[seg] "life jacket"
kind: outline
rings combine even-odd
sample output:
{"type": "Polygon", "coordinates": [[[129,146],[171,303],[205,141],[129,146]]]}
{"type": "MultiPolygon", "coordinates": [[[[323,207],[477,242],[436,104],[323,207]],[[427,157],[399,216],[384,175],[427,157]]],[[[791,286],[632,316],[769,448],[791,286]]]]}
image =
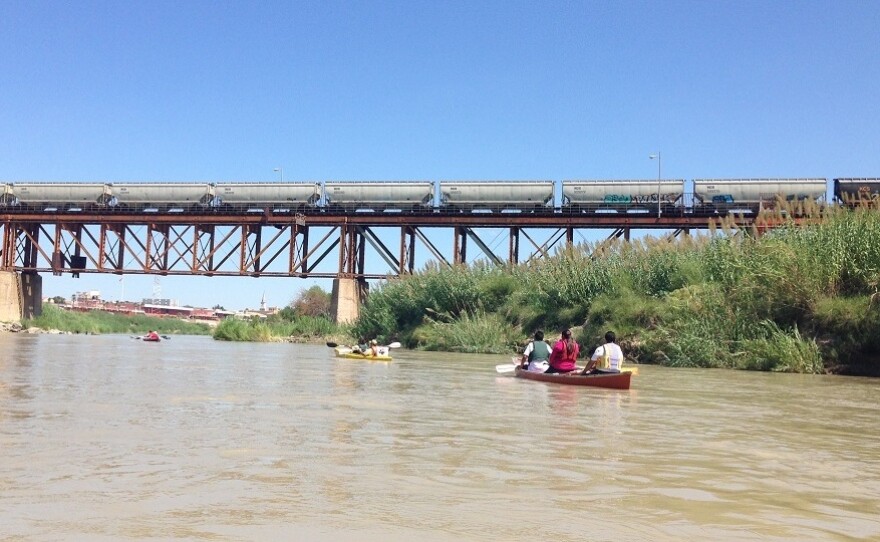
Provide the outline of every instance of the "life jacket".
{"type": "Polygon", "coordinates": [[[623,353],[619,346],[614,343],[607,343],[601,346],[603,350],[602,355],[597,360],[597,368],[606,369],[611,369],[611,354],[615,346],[620,352],[620,357],[618,365],[615,369],[621,370],[624,360],[623,353]]]}
{"type": "Polygon", "coordinates": [[[533,340],[533,346],[528,358],[529,363],[536,360],[541,361],[548,361],[552,350],[549,345],[544,341],[533,340]]]}

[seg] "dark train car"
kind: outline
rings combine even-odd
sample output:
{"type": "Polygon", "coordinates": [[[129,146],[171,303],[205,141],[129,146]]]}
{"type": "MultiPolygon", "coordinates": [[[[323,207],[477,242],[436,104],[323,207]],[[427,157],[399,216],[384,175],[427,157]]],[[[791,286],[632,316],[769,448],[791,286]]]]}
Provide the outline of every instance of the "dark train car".
{"type": "Polygon", "coordinates": [[[880,203],[880,178],[835,178],[833,181],[833,192],[835,201],[841,204],[851,206],[870,206],[877,207],[880,203]]]}

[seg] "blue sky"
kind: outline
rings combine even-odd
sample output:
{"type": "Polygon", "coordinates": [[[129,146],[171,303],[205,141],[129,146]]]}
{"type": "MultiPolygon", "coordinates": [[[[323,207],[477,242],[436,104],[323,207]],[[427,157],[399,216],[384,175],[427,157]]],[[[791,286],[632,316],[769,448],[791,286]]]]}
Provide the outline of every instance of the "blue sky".
{"type": "MultiPolygon", "coordinates": [[[[274,180],[283,166],[285,180],[653,178],[658,170],[647,154],[662,150],[664,178],[819,177],[880,177],[880,38],[880,3],[868,1],[562,2],[169,2],[40,2],[11,0],[0,3],[0,168],[0,181],[173,181],[274,180]]],[[[329,280],[162,278],[162,294],[193,305],[220,303],[232,308],[256,307],[264,290],[271,304],[285,304],[300,290],[316,283],[329,290],[329,280]]],[[[44,294],[65,296],[77,290],[99,289],[111,300],[121,294],[117,276],[84,275],[79,280],[44,276],[44,294]]],[[[125,296],[134,299],[152,295],[152,277],[126,277],[125,296]]]]}

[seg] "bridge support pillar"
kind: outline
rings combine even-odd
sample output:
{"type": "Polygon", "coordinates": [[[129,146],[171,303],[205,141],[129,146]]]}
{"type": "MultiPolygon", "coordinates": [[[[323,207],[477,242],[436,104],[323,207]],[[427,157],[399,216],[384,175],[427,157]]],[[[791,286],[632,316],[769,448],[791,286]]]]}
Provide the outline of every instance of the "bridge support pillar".
{"type": "Polygon", "coordinates": [[[22,314],[21,291],[21,286],[18,274],[13,271],[0,271],[0,322],[18,322],[21,318],[22,314]]]}
{"type": "Polygon", "coordinates": [[[42,277],[38,274],[34,272],[25,272],[20,275],[21,300],[22,304],[21,311],[22,318],[31,319],[42,315],[42,277]]]}
{"type": "Polygon", "coordinates": [[[360,305],[365,300],[368,289],[368,284],[364,279],[346,278],[338,278],[333,280],[332,295],[331,301],[332,317],[335,322],[339,324],[352,322],[358,318],[360,305]]]}

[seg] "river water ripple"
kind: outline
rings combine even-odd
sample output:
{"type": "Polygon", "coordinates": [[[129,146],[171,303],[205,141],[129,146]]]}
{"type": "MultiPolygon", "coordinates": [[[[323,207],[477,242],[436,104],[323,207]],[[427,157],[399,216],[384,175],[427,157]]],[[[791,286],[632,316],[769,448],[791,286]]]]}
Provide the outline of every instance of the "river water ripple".
{"type": "Polygon", "coordinates": [[[757,541],[880,540],[880,383],[875,379],[643,367],[629,392],[571,387],[520,380],[494,372],[506,357],[395,351],[393,364],[334,359],[329,348],[311,345],[223,343],[200,337],[178,337],[154,345],[121,336],[0,335],[0,541],[112,540],[505,541],[661,541],[702,540],[757,541]]]}

